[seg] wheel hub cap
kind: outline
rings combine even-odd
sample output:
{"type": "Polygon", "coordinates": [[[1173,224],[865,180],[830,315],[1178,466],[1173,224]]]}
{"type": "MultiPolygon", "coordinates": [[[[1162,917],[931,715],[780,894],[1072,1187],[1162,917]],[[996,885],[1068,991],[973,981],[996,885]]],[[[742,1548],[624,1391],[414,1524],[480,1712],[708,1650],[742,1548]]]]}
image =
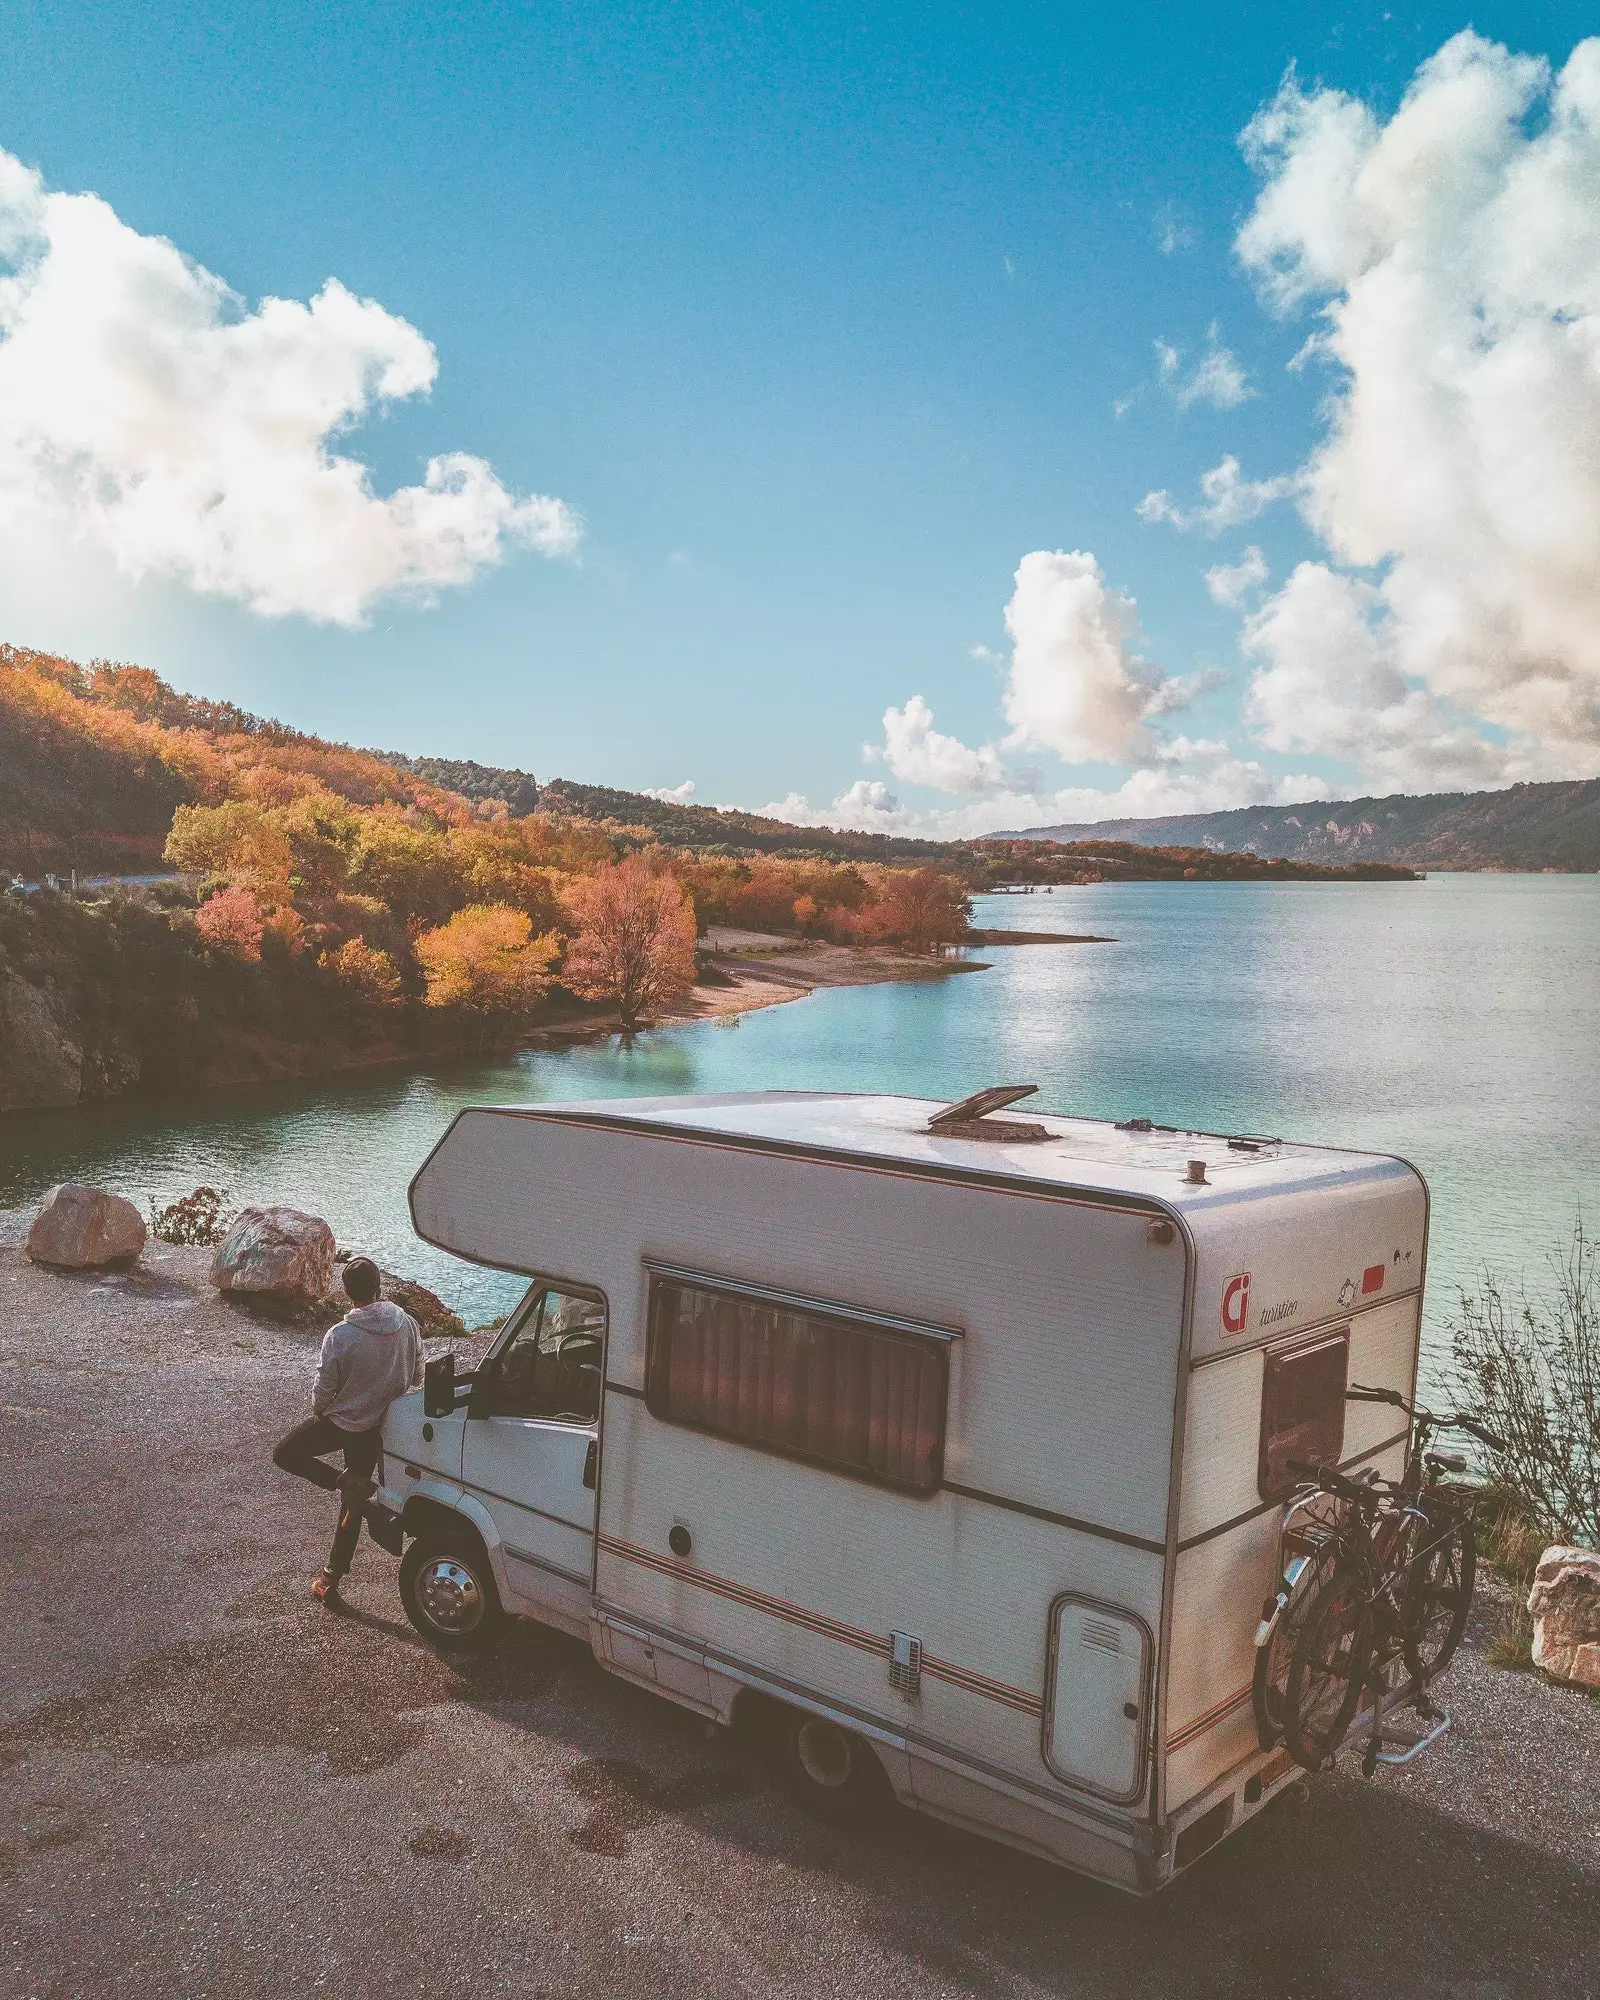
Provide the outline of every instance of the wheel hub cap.
{"type": "Polygon", "coordinates": [[[484,1614],[484,1596],[478,1581],[471,1571],[453,1558],[437,1558],[423,1567],[419,1574],[417,1586],[418,1599],[430,1622],[444,1633],[463,1634],[475,1628],[484,1614]]]}
{"type": "Polygon", "coordinates": [[[840,1789],[849,1782],[853,1760],[849,1742],[844,1732],[833,1723],[812,1718],[800,1726],[796,1741],[799,1760],[807,1776],[816,1784],[828,1789],[840,1789]]]}

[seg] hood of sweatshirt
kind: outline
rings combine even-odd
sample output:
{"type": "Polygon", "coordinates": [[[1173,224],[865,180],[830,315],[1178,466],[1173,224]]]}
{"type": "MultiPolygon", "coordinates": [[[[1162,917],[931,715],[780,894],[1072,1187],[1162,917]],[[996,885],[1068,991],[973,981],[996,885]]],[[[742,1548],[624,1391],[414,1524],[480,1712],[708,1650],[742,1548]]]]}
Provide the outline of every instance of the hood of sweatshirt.
{"type": "Polygon", "coordinates": [[[354,1306],[346,1313],[344,1323],[368,1333],[376,1334],[399,1335],[416,1324],[404,1309],[392,1301],[380,1299],[364,1305],[354,1306]]]}

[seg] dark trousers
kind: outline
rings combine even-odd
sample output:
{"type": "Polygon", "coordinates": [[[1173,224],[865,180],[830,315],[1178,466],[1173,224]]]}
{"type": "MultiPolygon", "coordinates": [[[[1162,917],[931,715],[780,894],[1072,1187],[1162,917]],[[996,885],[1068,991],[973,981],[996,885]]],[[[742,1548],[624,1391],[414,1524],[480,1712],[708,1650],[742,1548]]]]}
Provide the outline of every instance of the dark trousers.
{"type": "MultiPolygon", "coordinates": [[[[307,1480],[325,1490],[337,1490],[340,1476],[326,1461],[327,1455],[342,1449],[346,1472],[362,1479],[373,1479],[381,1449],[381,1427],[359,1432],[346,1431],[328,1418],[314,1417],[295,1427],[276,1447],[273,1460],[279,1468],[307,1480]]],[[[362,1515],[360,1507],[344,1497],[326,1569],[330,1578],[342,1578],[348,1571],[360,1534],[362,1515]]]]}

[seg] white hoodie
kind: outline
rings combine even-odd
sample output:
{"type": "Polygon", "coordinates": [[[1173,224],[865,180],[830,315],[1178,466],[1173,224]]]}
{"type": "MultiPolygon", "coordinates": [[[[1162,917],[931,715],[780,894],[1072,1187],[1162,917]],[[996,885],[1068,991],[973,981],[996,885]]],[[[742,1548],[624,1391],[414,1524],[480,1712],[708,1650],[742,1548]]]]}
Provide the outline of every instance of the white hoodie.
{"type": "Polygon", "coordinates": [[[421,1336],[416,1322],[397,1304],[381,1299],[351,1309],[344,1319],[330,1329],[324,1339],[313,1392],[314,1414],[328,1418],[344,1431],[359,1432],[381,1427],[391,1401],[422,1383],[424,1370],[421,1336]]]}

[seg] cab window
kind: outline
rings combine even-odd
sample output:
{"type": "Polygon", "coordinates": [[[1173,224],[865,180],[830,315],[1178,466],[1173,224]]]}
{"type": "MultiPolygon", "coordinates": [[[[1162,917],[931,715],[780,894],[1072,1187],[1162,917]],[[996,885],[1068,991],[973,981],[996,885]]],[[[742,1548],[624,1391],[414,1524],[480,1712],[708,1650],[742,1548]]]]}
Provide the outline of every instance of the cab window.
{"type": "Polygon", "coordinates": [[[534,1287],[515,1314],[488,1364],[484,1414],[539,1418],[589,1424],[599,1419],[606,1317],[602,1303],[548,1286],[534,1287]]]}

